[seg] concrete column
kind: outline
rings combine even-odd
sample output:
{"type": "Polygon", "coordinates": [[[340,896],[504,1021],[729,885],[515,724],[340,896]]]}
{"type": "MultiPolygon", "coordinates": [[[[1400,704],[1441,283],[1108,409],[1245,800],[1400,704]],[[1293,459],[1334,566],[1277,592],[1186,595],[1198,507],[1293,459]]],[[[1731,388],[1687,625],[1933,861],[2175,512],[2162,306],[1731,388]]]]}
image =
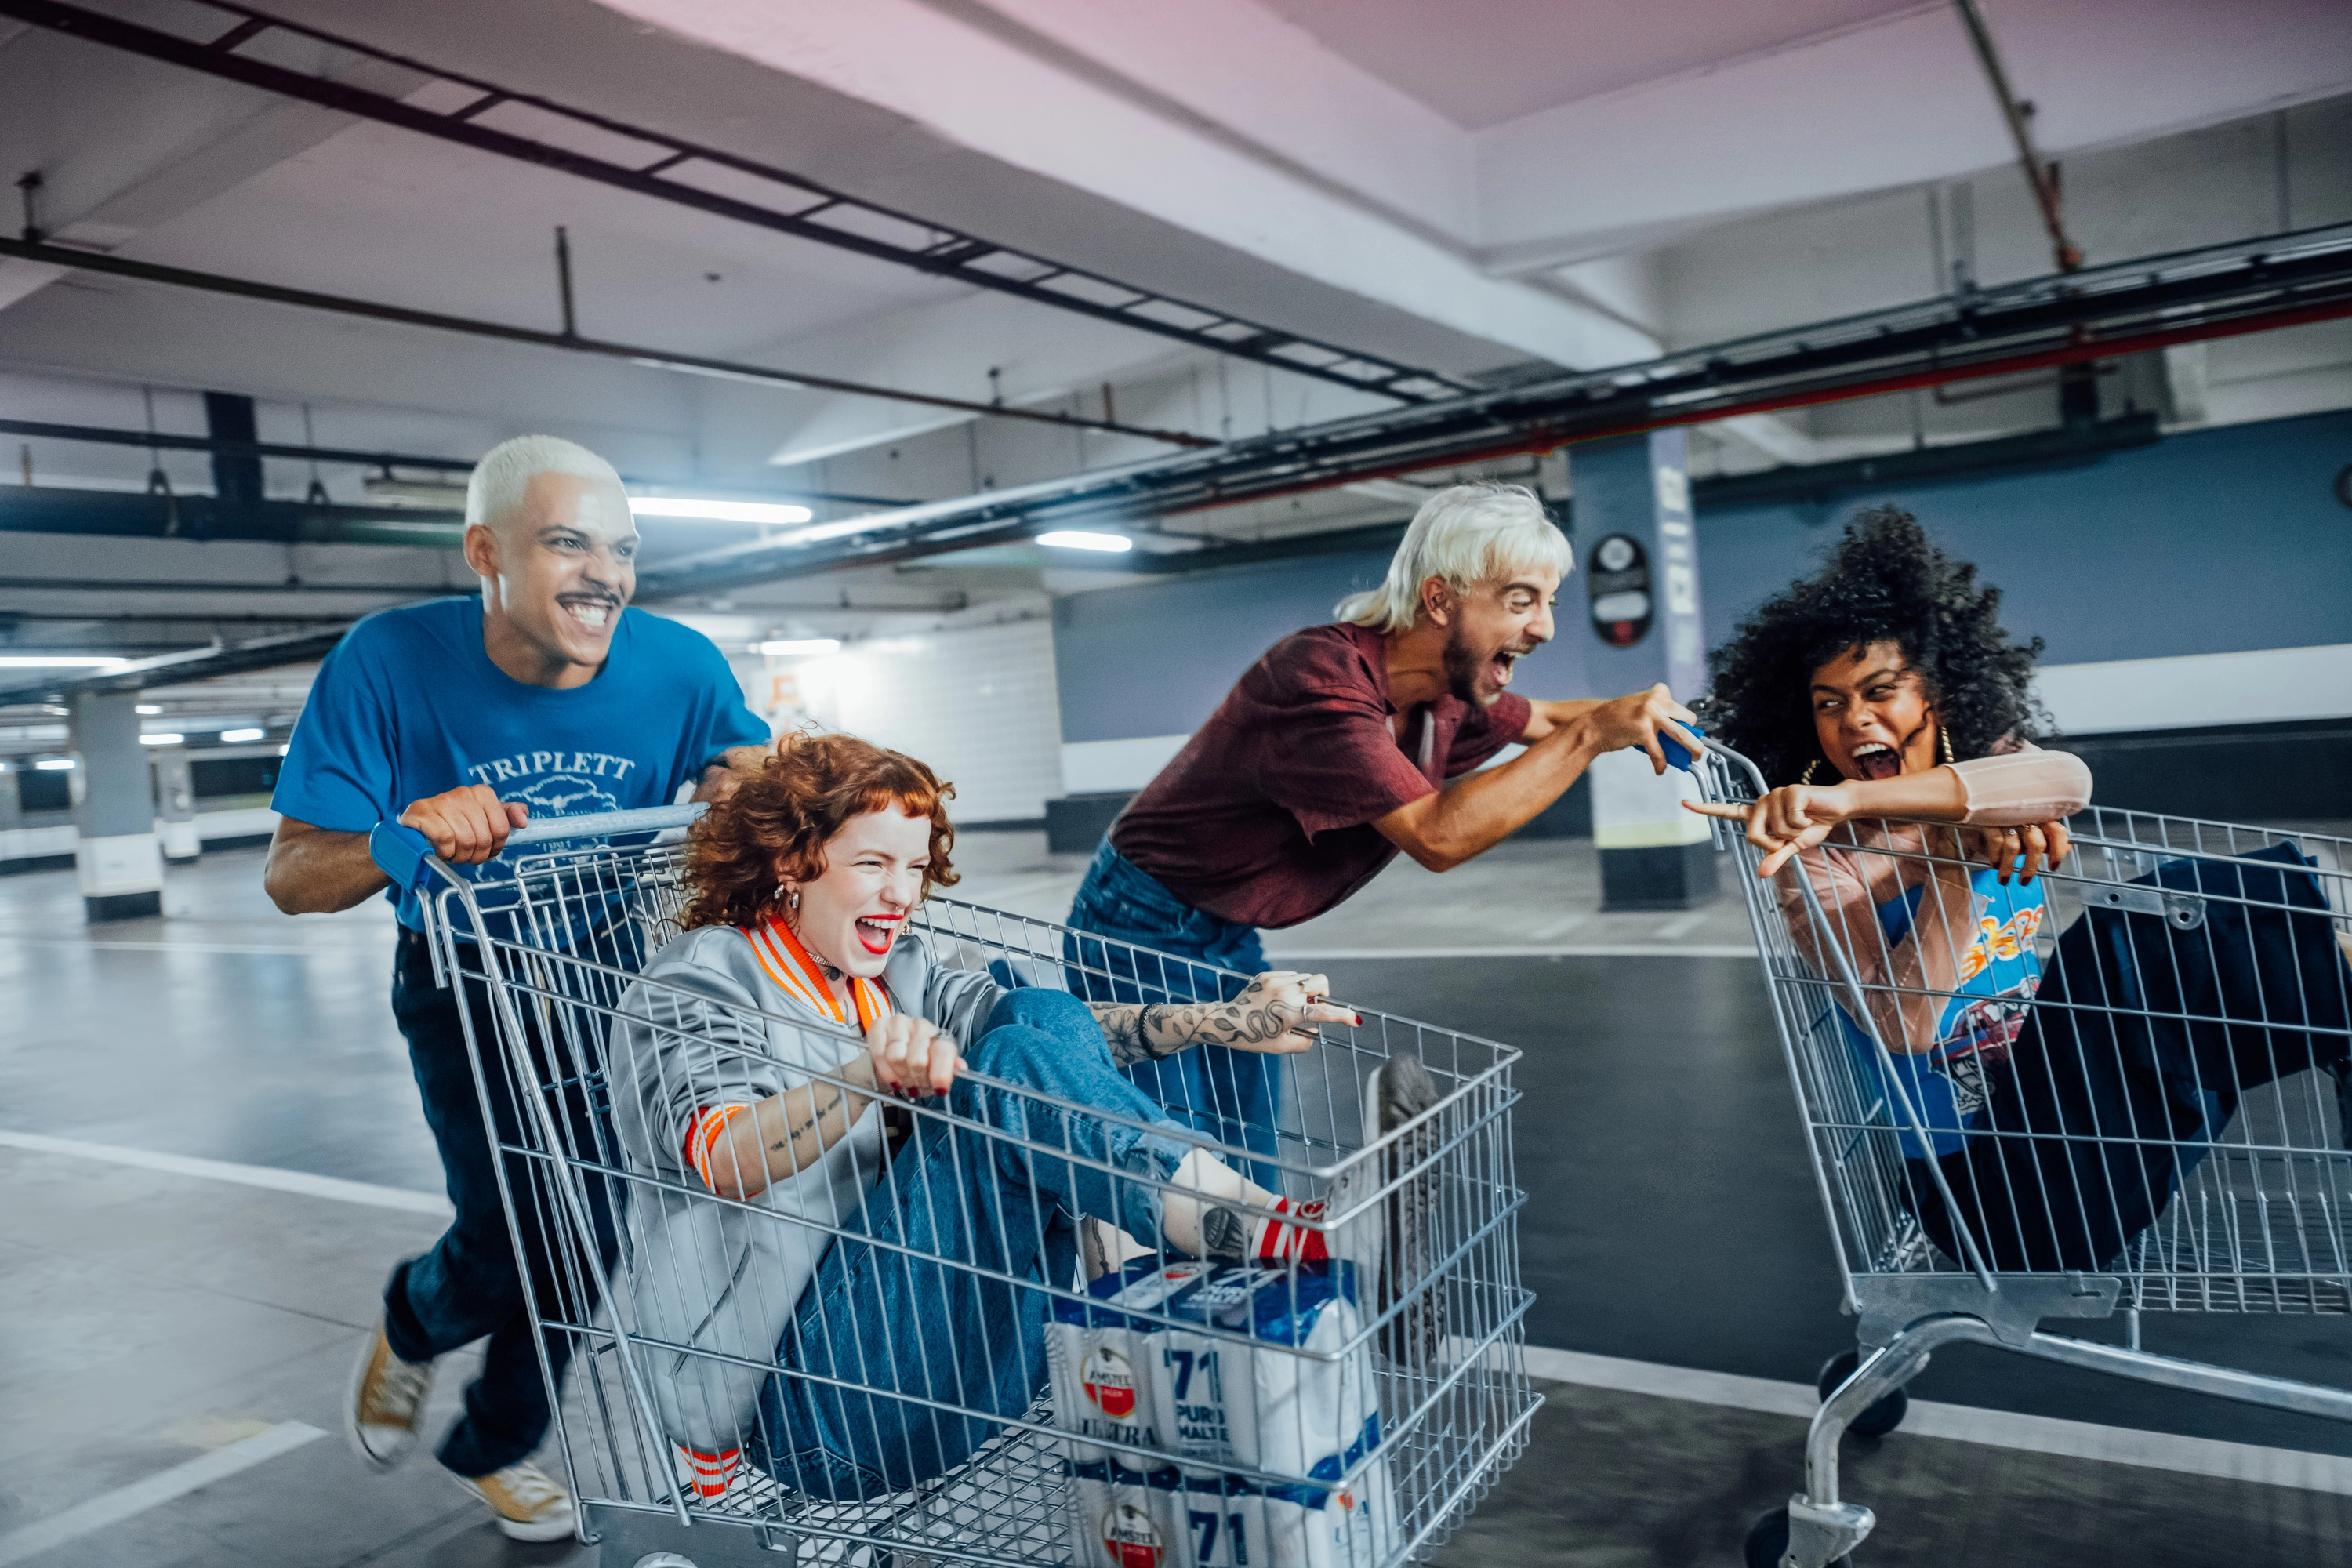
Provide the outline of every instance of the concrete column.
{"type": "MultiPolygon", "coordinates": [[[[0,832],[22,826],[22,810],[19,781],[21,773],[27,764],[20,761],[0,761],[0,832]]],[[[5,853],[0,853],[0,858],[6,858],[5,853]]]]}
{"type": "Polygon", "coordinates": [[[189,752],[182,746],[148,747],[154,771],[156,808],[163,852],[166,861],[176,864],[194,863],[199,858],[201,847],[196,826],[189,752]]]}
{"type": "Polygon", "coordinates": [[[81,780],[74,811],[79,836],[75,858],[88,918],[92,922],[154,917],[162,912],[163,862],[158,839],[152,770],[142,742],[137,693],[79,694],[74,699],[73,724],[81,780]]]}
{"type": "MultiPolygon", "coordinates": [[[[1585,578],[1585,668],[1595,693],[1613,696],[1664,681],[1677,700],[1687,702],[1702,692],[1706,679],[1696,539],[1689,500],[1685,432],[1677,428],[1578,447],[1570,450],[1575,530],[1585,578]]],[[[1594,835],[1601,863],[1604,910],[1686,910],[1717,892],[1716,863],[1706,820],[1681,808],[1679,801],[1696,793],[1687,774],[1675,770],[1658,779],[1643,753],[1625,751],[1598,759],[1591,771],[1594,835]]]]}

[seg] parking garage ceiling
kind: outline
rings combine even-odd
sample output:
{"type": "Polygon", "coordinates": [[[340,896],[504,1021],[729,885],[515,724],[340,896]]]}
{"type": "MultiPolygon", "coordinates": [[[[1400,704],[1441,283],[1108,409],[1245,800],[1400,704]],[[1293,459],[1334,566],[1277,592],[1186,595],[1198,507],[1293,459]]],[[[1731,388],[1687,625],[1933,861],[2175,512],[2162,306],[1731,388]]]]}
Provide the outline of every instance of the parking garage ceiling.
{"type": "MultiPolygon", "coordinates": [[[[1211,0],[1184,8],[1059,0],[871,0],[856,7],[755,0],[418,0],[393,8],[280,0],[270,15],[354,37],[374,56],[256,28],[238,46],[279,68],[439,109],[448,70],[752,163],[1093,277],[1476,387],[1533,382],[2048,271],[2049,258],[1999,116],[1951,6],[1808,0],[1760,18],[1685,5],[1642,13],[1496,0],[1435,13],[1398,0],[1211,0]]],[[[436,137],[0,16],[0,142],[49,242],[111,258],[560,333],[554,232],[567,231],[579,333],[946,399],[1227,440],[1376,414],[1397,401],[436,137]]],[[[0,258],[0,419],[205,437],[202,389],[252,397],[263,443],[464,458],[525,428],[576,436],[657,487],[875,498],[816,504],[828,521],[884,501],[940,502],[1133,462],[1169,448],[1104,431],[1019,433],[984,414],[824,390],[747,384],[0,258]]],[[[2070,214],[2095,264],[2352,220],[2352,43],[2330,5],[2270,0],[2222,13],[2188,0],[2148,0],[2122,30],[2060,0],[2015,0],[1990,12],[2042,149],[2064,165],[2070,214]]],[[[462,581],[445,550],[13,533],[0,580],[0,634],[17,643],[143,639],[214,616],[224,645],[254,636],[249,616],[339,616],[462,581]]],[[[2352,339],[2337,324],[2274,334],[2267,357],[2158,363],[2168,420],[2263,416],[2352,401],[2352,339]]],[[[1052,579],[990,566],[872,567],[822,584],[788,576],[736,596],[783,617],[854,601],[919,608],[1052,579]]],[[[1745,418],[1702,443],[1727,469],[1844,459],[1912,439],[1902,409],[1745,418]]],[[[207,489],[207,455],[10,435],[7,479],[98,490],[207,489]]],[[[1412,492],[1391,484],[1187,520],[1194,532],[1340,530],[1389,521],[1412,492]]],[[[269,458],[268,495],[363,507],[446,477],[358,463],[269,458]]],[[[1948,438],[2012,437],[2054,419],[2047,395],[2020,393],[1937,413],[1948,438]]],[[[195,40],[221,37],[224,9],[183,0],[90,0],[88,11],[195,40]]],[[[483,120],[609,158],[621,145],[506,104],[483,120]]],[[[723,537],[647,528],[653,558],[706,552],[723,537]]]]}

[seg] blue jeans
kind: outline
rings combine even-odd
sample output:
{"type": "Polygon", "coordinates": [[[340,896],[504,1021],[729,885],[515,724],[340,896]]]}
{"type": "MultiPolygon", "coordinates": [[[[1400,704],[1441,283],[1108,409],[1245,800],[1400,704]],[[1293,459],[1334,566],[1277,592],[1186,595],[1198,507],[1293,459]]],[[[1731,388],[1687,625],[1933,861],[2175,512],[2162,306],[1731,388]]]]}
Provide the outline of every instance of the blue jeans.
{"type": "MultiPolygon", "coordinates": [[[[384,1331],[392,1351],[405,1361],[425,1362],[488,1336],[480,1373],[464,1393],[464,1412],[437,1451],[441,1464],[463,1477],[487,1476],[536,1450],[551,1422],[549,1401],[518,1265],[518,1242],[500,1201],[493,1151],[458,1013],[460,987],[478,1038],[489,1055],[486,1073],[497,1138],[509,1145],[520,1142],[518,1110],[499,1055],[488,994],[479,982],[453,979],[447,990],[435,985],[425,939],[404,926],[396,951],[392,999],[396,1021],[406,1038],[425,1117],[437,1144],[456,1217],[430,1251],[396,1267],[384,1291],[384,1331]]],[[[584,1322],[594,1307],[593,1277],[572,1252],[572,1226],[560,1203],[542,1203],[544,1182],[523,1158],[509,1157],[507,1173],[534,1295],[543,1315],[584,1322]]],[[[569,1069],[562,1101],[572,1147],[591,1155],[610,1148],[600,1140],[601,1108],[593,1110],[569,1069]]],[[[602,1255],[609,1266],[617,1252],[609,1193],[593,1177],[586,1184],[602,1255]]],[[[572,1348],[572,1335],[551,1331],[542,1336],[550,1371],[559,1384],[572,1348]]]]}
{"type": "MultiPolygon", "coordinates": [[[[1065,939],[1070,989],[1091,1001],[1120,1003],[1227,1000],[1238,994],[1246,982],[1216,973],[1220,968],[1254,975],[1267,967],[1257,931],[1191,907],[1117,852],[1107,837],[1101,844],[1074,900],[1067,924],[1076,930],[1200,963],[1155,962],[1114,946],[1065,939]]],[[[1136,1064],[1129,1074],[1174,1117],[1211,1138],[1271,1159],[1277,1154],[1282,1086],[1277,1058],[1220,1046],[1202,1046],[1165,1059],[1136,1064]]],[[[1279,1192],[1283,1182],[1277,1167],[1254,1162],[1248,1173],[1258,1184],[1279,1192]]]]}
{"type": "MultiPolygon", "coordinates": [[[[1995,1270],[2102,1270],[2162,1211],[2231,1119],[2244,1092],[2316,1066],[2342,1077],[2352,1065],[2352,973],[2337,946],[2326,897],[2297,850],[2282,844],[2225,862],[2168,861],[2134,884],[2210,897],[2202,926],[2181,931],[2159,915],[2092,909],[2061,935],[2029,1016],[2006,1061],[1988,1069],[1983,1129],[1939,1163],[1956,1201],[1995,1270]]],[[[1947,1257],[1966,1257],[1924,1161],[1908,1161],[1916,1213],[1947,1257]]]]}
{"type": "Polygon", "coordinates": [[[785,1373],[763,1385],[749,1458],[803,1495],[845,1500],[877,1499],[953,1469],[1002,1426],[985,1417],[1024,1415],[1046,1380],[1043,1331],[1049,1293],[933,1261],[949,1258],[1021,1281],[1066,1288],[1076,1273],[1077,1215],[1099,1215],[1138,1238],[1159,1239],[1158,1191],[1028,1150],[990,1132],[1009,1133],[1144,1176],[1163,1180],[1193,1146],[1114,1066],[1100,1029],[1083,1003],[1056,989],[1011,991],[966,1058],[973,1070],[1002,1081],[1166,1128],[1161,1133],[1069,1113],[1029,1097],[958,1079],[948,1101],[955,1119],[928,1117],[845,1228],[907,1250],[838,1238],[823,1258],[778,1349],[785,1373]]]}

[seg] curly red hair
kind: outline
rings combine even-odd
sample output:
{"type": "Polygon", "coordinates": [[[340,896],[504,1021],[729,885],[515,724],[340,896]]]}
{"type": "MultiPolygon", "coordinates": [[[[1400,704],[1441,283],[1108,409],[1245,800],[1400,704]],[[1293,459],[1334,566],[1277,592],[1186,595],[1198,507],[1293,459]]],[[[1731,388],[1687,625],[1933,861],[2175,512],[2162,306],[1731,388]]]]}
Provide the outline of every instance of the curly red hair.
{"type": "Polygon", "coordinates": [[[923,894],[960,880],[949,859],[955,835],[945,808],[954,788],[921,762],[848,735],[796,732],[782,737],[755,774],[746,774],[727,797],[715,803],[689,832],[687,876],[693,894],[680,918],[681,928],[756,925],[776,909],[783,896],[779,879],[812,880],[824,872],[824,847],[852,818],[895,805],[913,817],[929,816],[931,826],[923,894]]]}

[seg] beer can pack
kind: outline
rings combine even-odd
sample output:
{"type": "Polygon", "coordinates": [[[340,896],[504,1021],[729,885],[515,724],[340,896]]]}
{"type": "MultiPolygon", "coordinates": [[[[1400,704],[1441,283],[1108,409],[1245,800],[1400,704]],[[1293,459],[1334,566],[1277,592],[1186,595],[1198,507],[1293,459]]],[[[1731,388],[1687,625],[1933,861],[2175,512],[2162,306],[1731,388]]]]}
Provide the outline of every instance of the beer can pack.
{"type": "Polygon", "coordinates": [[[1230,1268],[1217,1269],[1170,1299],[1161,1313],[1199,1329],[1166,1328],[1143,1342],[1152,1399],[1168,1451],[1190,1475],[1208,1475],[1240,1468],[1300,1479],[1318,1476],[1328,1462],[1370,1432],[1377,1442],[1378,1395],[1367,1347],[1345,1348],[1357,1337],[1360,1321],[1349,1295],[1353,1269],[1342,1263],[1283,1268],[1230,1268]]]}
{"type": "Polygon", "coordinates": [[[1303,1480],[1321,1476],[1341,1453],[1378,1439],[1378,1397],[1369,1354],[1362,1346],[1346,1350],[1360,1330],[1349,1264],[1314,1264],[1277,1269],[1192,1264],[1167,1267],[1143,1258],[1092,1285],[1087,1303],[1058,1300],[1045,1333],[1058,1426],[1074,1436],[1066,1449],[1076,1464],[1112,1462],[1141,1472],[1171,1460],[1201,1479],[1238,1468],[1303,1480]]]}
{"type": "Polygon", "coordinates": [[[1260,1489],[1236,1479],[1209,1480],[1162,1471],[1148,1478],[1104,1466],[1085,1467],[1074,1477],[1069,1495],[1071,1531],[1084,1568],[1378,1568],[1397,1543],[1397,1512],[1382,1468],[1369,1468],[1355,1489],[1336,1491],[1308,1487],[1260,1489]]]}
{"type": "Polygon", "coordinates": [[[1209,1271],[1208,1265],[1190,1263],[1161,1267],[1153,1259],[1138,1259],[1119,1272],[1106,1275],[1090,1286],[1087,1304],[1057,1299],[1045,1331],[1045,1351],[1057,1426],[1071,1437],[1066,1447],[1072,1460],[1083,1464],[1117,1460],[1133,1468],[1150,1468],[1150,1461],[1129,1449],[1159,1451],[1164,1447],[1146,1368],[1144,1341],[1154,1325],[1125,1311],[1151,1311],[1209,1271]],[[1105,1443],[1129,1446],[1127,1449],[1105,1449],[1105,1443]]]}

